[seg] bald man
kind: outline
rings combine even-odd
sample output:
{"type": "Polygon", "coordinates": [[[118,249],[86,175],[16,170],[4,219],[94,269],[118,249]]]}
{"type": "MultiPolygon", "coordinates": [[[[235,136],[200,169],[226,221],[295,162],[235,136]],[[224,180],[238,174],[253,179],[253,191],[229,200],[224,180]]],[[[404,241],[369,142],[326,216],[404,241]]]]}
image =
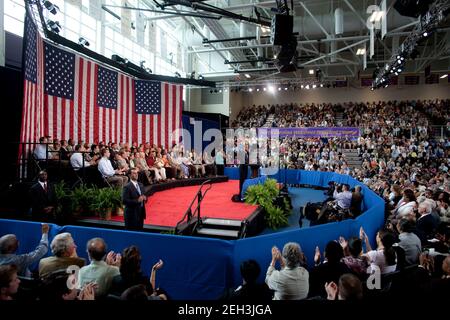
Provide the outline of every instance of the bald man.
{"type": "Polygon", "coordinates": [[[92,282],[97,285],[95,293],[96,299],[107,294],[111,286],[112,280],[115,276],[120,274],[119,270],[121,257],[120,254],[116,254],[112,251],[107,254],[107,246],[105,242],[102,238],[93,238],[87,242],[87,251],[89,256],[90,264],[81,268],[79,272],[78,284],[81,288],[87,284],[92,282]]]}

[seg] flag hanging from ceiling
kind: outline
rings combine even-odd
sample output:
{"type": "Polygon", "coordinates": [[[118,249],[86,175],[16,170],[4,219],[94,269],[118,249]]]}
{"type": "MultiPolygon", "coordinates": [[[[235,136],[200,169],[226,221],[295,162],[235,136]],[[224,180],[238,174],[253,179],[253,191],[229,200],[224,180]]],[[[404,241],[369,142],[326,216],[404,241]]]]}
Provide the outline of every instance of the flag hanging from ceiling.
{"type": "Polygon", "coordinates": [[[175,131],[182,127],[182,102],[183,86],[154,81],[137,80],[120,72],[104,67],[93,61],[44,41],[27,11],[25,26],[24,63],[25,80],[21,138],[21,142],[37,142],[40,136],[46,136],[64,140],[73,139],[77,142],[100,143],[98,142],[149,143],[167,147],[179,141],[175,131]]]}

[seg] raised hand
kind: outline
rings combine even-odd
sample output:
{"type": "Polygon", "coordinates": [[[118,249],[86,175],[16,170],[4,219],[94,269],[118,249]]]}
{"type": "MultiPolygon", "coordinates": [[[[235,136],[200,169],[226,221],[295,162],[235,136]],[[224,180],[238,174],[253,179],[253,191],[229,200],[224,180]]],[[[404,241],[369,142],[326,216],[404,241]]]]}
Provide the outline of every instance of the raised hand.
{"type": "Polygon", "coordinates": [[[97,289],[98,285],[92,282],[89,282],[91,283],[86,284],[83,289],[79,292],[78,299],[79,300],[95,300],[95,289],[97,289]]]}
{"type": "Polygon", "coordinates": [[[41,229],[43,235],[44,234],[48,233],[50,228],[48,224],[45,223],[41,225],[41,229]]]}
{"type": "Polygon", "coordinates": [[[325,289],[327,293],[327,299],[330,300],[335,300],[338,292],[338,288],[336,284],[337,283],[331,282],[329,283],[325,283],[325,289]]]}
{"type": "Polygon", "coordinates": [[[161,259],[152,267],[152,271],[154,271],[158,270],[162,268],[164,263],[163,262],[161,259]]]}
{"type": "Polygon", "coordinates": [[[367,237],[367,236],[362,226],[360,228],[360,238],[361,240],[365,240],[367,237]]]}
{"type": "Polygon", "coordinates": [[[321,255],[320,250],[318,246],[317,245],[315,249],[314,262],[317,264],[319,264],[321,259],[321,255]]]}
{"type": "Polygon", "coordinates": [[[348,245],[348,242],[344,237],[340,236],[339,239],[339,243],[344,250],[348,245]]]}

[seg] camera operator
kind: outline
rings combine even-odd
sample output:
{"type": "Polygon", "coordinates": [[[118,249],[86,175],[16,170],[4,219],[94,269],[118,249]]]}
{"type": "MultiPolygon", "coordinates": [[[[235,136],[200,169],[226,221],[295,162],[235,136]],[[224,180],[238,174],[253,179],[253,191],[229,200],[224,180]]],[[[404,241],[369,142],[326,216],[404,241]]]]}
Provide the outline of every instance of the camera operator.
{"type": "Polygon", "coordinates": [[[333,197],[336,201],[338,206],[343,209],[349,209],[351,204],[352,197],[352,193],[349,190],[349,186],[348,184],[344,184],[341,186],[337,186],[333,194],[333,197]]]}

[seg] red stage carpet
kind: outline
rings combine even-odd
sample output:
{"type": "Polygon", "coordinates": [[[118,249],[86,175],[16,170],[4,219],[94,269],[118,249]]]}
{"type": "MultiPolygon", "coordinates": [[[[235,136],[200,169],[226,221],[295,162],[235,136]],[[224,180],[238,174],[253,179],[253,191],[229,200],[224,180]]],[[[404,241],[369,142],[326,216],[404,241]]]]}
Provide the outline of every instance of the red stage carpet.
{"type": "MultiPolygon", "coordinates": [[[[181,187],[155,193],[149,198],[146,206],[147,212],[147,217],[144,224],[156,225],[161,226],[174,227],[183,216],[199,188],[199,186],[193,186],[189,187],[181,187]]],[[[250,205],[243,203],[235,203],[231,201],[231,197],[239,191],[239,180],[231,180],[227,182],[212,184],[212,188],[208,191],[204,199],[201,204],[201,217],[209,217],[231,219],[242,220],[248,217],[256,210],[257,206],[250,205]]],[[[118,221],[123,221],[123,217],[113,217],[112,219],[118,221]]],[[[197,204],[193,204],[192,209],[194,210],[197,204]]]]}

